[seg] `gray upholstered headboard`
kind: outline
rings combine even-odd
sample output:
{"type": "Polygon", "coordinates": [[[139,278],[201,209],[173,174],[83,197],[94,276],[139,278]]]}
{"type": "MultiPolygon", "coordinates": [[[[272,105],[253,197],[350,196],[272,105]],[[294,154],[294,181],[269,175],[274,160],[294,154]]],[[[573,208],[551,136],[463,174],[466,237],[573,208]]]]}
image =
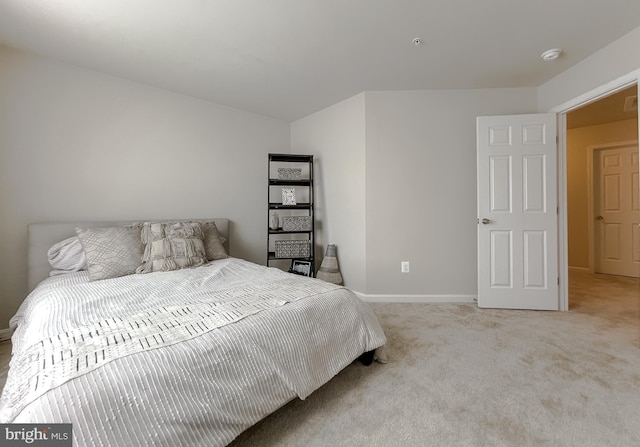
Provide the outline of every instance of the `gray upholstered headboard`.
{"type": "MultiPolygon", "coordinates": [[[[28,225],[28,291],[33,290],[38,283],[49,276],[51,267],[48,261],[47,252],[52,245],[71,236],[76,236],[76,227],[87,228],[93,228],[126,225],[136,222],[141,222],[144,220],[138,220],[134,221],[89,222],[39,223],[33,223],[28,225]]],[[[209,219],[187,219],[194,221],[215,221],[217,227],[219,232],[226,240],[224,245],[228,254],[229,250],[229,219],[225,218],[213,218],[209,219]]]]}

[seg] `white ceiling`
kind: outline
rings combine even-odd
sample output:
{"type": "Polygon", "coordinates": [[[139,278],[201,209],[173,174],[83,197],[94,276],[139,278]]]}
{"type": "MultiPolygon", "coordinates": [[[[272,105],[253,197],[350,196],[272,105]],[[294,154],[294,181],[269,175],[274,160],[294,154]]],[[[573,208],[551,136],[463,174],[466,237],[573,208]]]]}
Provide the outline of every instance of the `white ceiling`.
{"type": "Polygon", "coordinates": [[[640,25],[640,0],[79,0],[1,0],[0,5],[0,43],[84,67],[288,121],[297,119],[366,90],[535,87],[640,25]],[[564,53],[556,62],[543,62],[538,55],[554,46],[563,48],[564,53]],[[423,43],[419,48],[412,44],[413,37],[422,37],[423,43]]]}

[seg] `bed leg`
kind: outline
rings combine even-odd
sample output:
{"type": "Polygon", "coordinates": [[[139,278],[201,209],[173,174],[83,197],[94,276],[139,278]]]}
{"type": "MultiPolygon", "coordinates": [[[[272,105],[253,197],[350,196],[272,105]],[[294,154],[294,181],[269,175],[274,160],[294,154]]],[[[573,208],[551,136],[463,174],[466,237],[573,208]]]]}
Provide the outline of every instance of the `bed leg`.
{"type": "Polygon", "coordinates": [[[375,351],[373,350],[363,353],[358,359],[363,365],[368,366],[373,362],[374,356],[375,351]]]}

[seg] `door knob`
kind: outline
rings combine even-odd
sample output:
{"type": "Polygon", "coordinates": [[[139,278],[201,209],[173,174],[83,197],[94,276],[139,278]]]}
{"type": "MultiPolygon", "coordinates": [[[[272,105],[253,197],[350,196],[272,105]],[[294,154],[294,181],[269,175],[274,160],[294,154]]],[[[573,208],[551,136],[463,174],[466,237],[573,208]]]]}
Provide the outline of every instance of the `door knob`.
{"type": "Polygon", "coordinates": [[[491,221],[491,220],[487,218],[483,218],[481,222],[483,223],[481,224],[485,224],[485,225],[490,223],[491,221]]]}
{"type": "Polygon", "coordinates": [[[603,216],[599,215],[594,219],[599,220],[604,220],[603,216]]]}

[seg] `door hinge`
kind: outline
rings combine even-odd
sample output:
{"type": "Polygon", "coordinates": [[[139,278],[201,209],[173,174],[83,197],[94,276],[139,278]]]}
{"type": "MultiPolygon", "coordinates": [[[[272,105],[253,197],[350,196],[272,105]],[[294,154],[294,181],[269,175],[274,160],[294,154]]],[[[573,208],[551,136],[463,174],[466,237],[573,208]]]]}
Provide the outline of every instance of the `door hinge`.
{"type": "Polygon", "coordinates": [[[559,137],[560,136],[556,135],[556,144],[559,144],[559,137]]]}
{"type": "Polygon", "coordinates": [[[557,285],[560,285],[560,279],[561,278],[557,277],[557,285]]]}

